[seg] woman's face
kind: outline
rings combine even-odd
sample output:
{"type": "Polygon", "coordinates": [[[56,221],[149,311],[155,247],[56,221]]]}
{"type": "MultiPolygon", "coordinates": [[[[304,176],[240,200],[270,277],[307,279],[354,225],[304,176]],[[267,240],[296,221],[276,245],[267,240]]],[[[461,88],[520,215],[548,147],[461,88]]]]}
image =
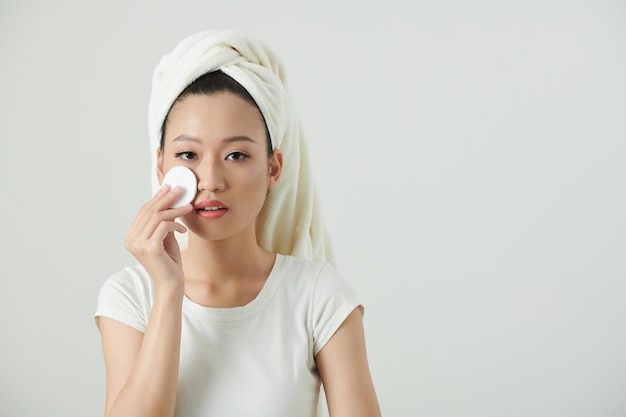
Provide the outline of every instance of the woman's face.
{"type": "Polygon", "coordinates": [[[277,149],[271,158],[267,155],[265,126],[259,111],[254,105],[229,92],[208,95],[191,95],[176,103],[171,110],[166,125],[163,150],[159,151],[157,170],[160,182],[168,170],[177,165],[188,166],[195,174],[198,181],[198,190],[193,203],[195,210],[181,219],[193,233],[206,239],[219,240],[241,233],[254,233],[256,218],[264,203],[268,190],[274,187],[279,177],[282,166],[282,154],[277,149]]]}

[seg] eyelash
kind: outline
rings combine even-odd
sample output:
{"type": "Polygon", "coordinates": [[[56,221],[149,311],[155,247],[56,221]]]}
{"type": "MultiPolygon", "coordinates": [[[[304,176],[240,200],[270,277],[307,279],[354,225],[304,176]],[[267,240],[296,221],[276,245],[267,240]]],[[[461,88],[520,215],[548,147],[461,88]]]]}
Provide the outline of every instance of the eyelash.
{"type": "Polygon", "coordinates": [[[229,160],[237,162],[238,161],[242,161],[249,158],[251,156],[241,151],[236,151],[227,155],[226,159],[229,160]],[[235,154],[237,157],[237,159],[233,159],[230,157],[234,156],[235,154]]]}
{"type": "MultiPolygon", "coordinates": [[[[244,160],[250,158],[250,155],[240,151],[230,152],[226,157],[226,160],[235,161],[235,162],[244,160]]],[[[181,152],[175,153],[175,157],[183,160],[188,161],[196,159],[196,153],[189,151],[185,151],[181,152]]]]}
{"type": "Polygon", "coordinates": [[[195,159],[196,155],[194,152],[188,151],[182,151],[184,152],[179,152],[175,154],[175,157],[187,161],[195,159]],[[188,157],[183,157],[186,155],[188,157]]]}

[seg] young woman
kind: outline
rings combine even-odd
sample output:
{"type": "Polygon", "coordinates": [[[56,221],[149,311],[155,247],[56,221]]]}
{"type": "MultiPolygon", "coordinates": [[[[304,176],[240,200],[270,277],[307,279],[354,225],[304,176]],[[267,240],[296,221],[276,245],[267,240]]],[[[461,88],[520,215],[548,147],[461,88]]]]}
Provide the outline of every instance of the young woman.
{"type": "Polygon", "coordinates": [[[155,148],[153,184],[160,184],[170,168],[181,165],[191,168],[197,179],[197,192],[191,204],[171,209],[183,190],[163,185],[140,210],[125,238],[126,247],[140,263],[124,269],[104,282],[95,316],[101,334],[106,370],[106,416],[198,416],[315,417],[322,383],[331,417],[381,416],[368,365],[362,319],[362,308],[349,284],[331,265],[332,255],[321,219],[307,159],[305,144],[286,91],[282,66],[272,51],[256,39],[231,31],[202,31],[184,40],[155,68],[149,118],[151,141],[155,148]]]}

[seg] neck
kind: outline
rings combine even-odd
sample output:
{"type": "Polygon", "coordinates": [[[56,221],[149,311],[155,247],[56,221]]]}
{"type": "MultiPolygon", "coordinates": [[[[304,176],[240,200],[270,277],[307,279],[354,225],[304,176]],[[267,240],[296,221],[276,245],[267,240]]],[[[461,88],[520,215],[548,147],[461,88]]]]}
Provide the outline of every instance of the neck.
{"type": "Polygon", "coordinates": [[[219,285],[225,283],[258,278],[259,274],[266,276],[273,266],[275,255],[259,246],[255,238],[226,239],[218,241],[212,241],[200,238],[189,231],[188,247],[182,254],[183,268],[187,279],[219,285]]]}

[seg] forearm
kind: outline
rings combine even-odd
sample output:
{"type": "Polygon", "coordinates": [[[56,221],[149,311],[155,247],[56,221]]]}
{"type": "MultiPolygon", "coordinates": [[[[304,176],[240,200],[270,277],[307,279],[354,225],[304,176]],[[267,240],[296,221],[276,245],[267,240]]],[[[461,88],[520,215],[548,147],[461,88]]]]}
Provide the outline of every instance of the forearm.
{"type": "Polygon", "coordinates": [[[183,288],[175,288],[166,290],[157,291],[141,346],[131,372],[127,380],[106,413],[107,417],[173,417],[175,408],[179,367],[183,288]]]}

